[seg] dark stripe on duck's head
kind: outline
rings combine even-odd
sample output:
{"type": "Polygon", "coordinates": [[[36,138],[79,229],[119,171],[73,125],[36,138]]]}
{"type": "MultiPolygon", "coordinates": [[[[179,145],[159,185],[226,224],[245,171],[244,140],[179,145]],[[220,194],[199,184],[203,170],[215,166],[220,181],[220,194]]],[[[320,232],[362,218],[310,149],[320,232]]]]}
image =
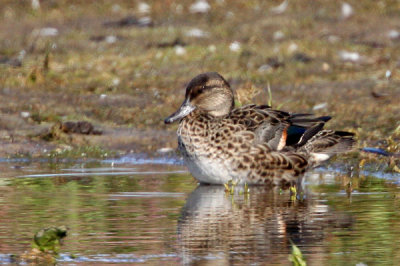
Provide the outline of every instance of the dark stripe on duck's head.
{"type": "Polygon", "coordinates": [[[208,72],[200,74],[191,80],[187,86],[186,91],[185,98],[191,97],[189,98],[192,99],[207,90],[218,87],[225,87],[230,89],[230,87],[228,83],[221,75],[216,72],[208,72]]]}

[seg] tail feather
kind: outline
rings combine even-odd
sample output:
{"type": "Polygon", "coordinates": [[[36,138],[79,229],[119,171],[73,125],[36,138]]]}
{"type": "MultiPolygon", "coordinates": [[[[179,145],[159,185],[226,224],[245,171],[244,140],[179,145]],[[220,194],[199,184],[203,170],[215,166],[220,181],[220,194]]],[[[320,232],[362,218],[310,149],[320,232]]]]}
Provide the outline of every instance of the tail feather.
{"type": "Polygon", "coordinates": [[[310,116],[310,114],[295,114],[291,116],[290,120],[292,124],[292,125],[301,127],[308,128],[311,126],[313,126],[322,122],[326,122],[330,120],[332,118],[329,116],[325,116],[308,118],[305,117],[310,116]]]}
{"type": "Polygon", "coordinates": [[[323,161],[324,161],[336,154],[350,151],[353,149],[356,142],[353,133],[341,131],[323,130],[318,133],[308,140],[306,144],[298,148],[298,152],[308,155],[310,161],[312,165],[316,165],[323,161]]]}
{"type": "Polygon", "coordinates": [[[332,118],[329,116],[314,117],[313,114],[303,113],[299,113],[297,114],[291,114],[290,119],[290,125],[287,131],[288,137],[287,135],[286,146],[291,146],[298,147],[303,145],[312,137],[320,131],[321,131],[325,123],[332,118]]]}
{"type": "Polygon", "coordinates": [[[315,126],[308,128],[304,133],[299,140],[297,144],[295,144],[295,147],[300,147],[307,143],[309,140],[321,131],[324,125],[324,123],[320,123],[315,126]]]}

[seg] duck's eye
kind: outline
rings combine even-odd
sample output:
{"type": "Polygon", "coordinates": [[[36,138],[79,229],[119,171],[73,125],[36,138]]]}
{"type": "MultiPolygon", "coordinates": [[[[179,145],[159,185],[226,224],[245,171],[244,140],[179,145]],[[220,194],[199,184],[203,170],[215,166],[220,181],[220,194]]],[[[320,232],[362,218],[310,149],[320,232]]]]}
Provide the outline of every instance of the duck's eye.
{"type": "Polygon", "coordinates": [[[198,86],[194,88],[193,89],[191,94],[192,98],[194,98],[203,93],[207,88],[207,86],[205,85],[201,86],[198,86]]]}

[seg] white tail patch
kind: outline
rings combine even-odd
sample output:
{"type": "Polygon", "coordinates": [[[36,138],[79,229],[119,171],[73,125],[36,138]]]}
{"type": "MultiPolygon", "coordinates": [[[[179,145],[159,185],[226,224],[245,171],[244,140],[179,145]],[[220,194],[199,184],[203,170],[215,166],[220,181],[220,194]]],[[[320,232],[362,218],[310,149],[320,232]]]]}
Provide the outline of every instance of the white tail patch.
{"type": "Polygon", "coordinates": [[[323,153],[311,153],[312,160],[316,162],[321,162],[329,159],[331,157],[327,154],[323,153]]]}

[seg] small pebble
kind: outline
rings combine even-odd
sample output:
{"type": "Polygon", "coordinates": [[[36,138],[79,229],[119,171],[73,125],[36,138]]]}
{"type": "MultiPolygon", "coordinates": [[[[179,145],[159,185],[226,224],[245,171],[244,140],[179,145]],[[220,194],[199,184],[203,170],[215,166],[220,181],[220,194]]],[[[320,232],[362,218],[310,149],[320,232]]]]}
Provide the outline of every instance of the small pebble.
{"type": "Polygon", "coordinates": [[[155,56],[156,59],[159,59],[163,57],[163,53],[160,51],[158,51],[155,56]]]}
{"type": "Polygon", "coordinates": [[[40,4],[39,0],[32,0],[31,2],[31,6],[33,10],[37,10],[40,9],[40,4]]]}
{"type": "Polygon", "coordinates": [[[112,35],[109,36],[108,35],[105,39],[105,43],[106,42],[110,44],[115,43],[117,41],[117,37],[112,35]]]}
{"type": "Polygon", "coordinates": [[[272,70],[272,67],[268,64],[264,64],[260,66],[257,71],[260,73],[267,72],[272,70]]]}
{"type": "Polygon", "coordinates": [[[389,79],[391,78],[392,74],[393,73],[389,70],[386,70],[385,75],[386,78],[389,79]]]}
{"type": "Polygon", "coordinates": [[[343,2],[341,8],[341,12],[342,18],[346,19],[352,16],[354,13],[353,9],[351,5],[345,2],[343,2]]]}
{"type": "Polygon", "coordinates": [[[390,39],[395,40],[400,38],[400,32],[396,30],[390,30],[387,34],[387,35],[390,39]]]}
{"type": "Polygon", "coordinates": [[[282,40],[285,36],[283,32],[279,30],[279,31],[274,32],[273,37],[274,40],[277,41],[282,40]]]}
{"type": "Polygon", "coordinates": [[[328,105],[327,102],[322,103],[318,104],[313,107],[313,111],[319,110],[327,108],[328,105]]]}
{"type": "Polygon", "coordinates": [[[340,51],[339,54],[339,58],[340,56],[341,60],[345,61],[358,62],[361,58],[360,54],[356,52],[340,51]]]}
{"type": "Polygon", "coordinates": [[[30,112],[22,112],[20,113],[21,117],[26,118],[30,117],[30,112]]]}
{"type": "Polygon", "coordinates": [[[121,11],[121,6],[117,4],[113,4],[115,5],[112,5],[111,9],[113,13],[117,13],[117,12],[121,11]]]}
{"type": "Polygon", "coordinates": [[[209,35],[209,33],[197,28],[193,28],[185,32],[185,35],[189,37],[193,37],[200,38],[208,37],[209,35]]]}
{"type": "Polygon", "coordinates": [[[163,147],[165,148],[161,148],[156,151],[159,153],[167,153],[172,152],[175,150],[169,147],[163,147]]]}
{"type": "Polygon", "coordinates": [[[238,52],[241,48],[241,44],[237,41],[232,42],[229,46],[229,49],[234,52],[238,52]]]}
{"type": "Polygon", "coordinates": [[[120,79],[118,78],[114,78],[112,81],[112,85],[114,86],[118,86],[120,83],[120,79]]]}
{"type": "Polygon", "coordinates": [[[288,0],[284,0],[281,4],[275,7],[270,8],[270,11],[273,13],[277,14],[281,14],[285,12],[288,6],[288,0]]]}
{"type": "Polygon", "coordinates": [[[150,4],[149,6],[147,3],[142,2],[138,4],[138,9],[139,13],[146,14],[150,12],[151,10],[150,4]]]}
{"type": "Polygon", "coordinates": [[[292,53],[298,50],[298,46],[297,44],[292,42],[289,46],[287,50],[288,50],[288,53],[292,53]]]}
{"type": "Polygon", "coordinates": [[[143,18],[139,18],[138,21],[138,25],[141,26],[150,26],[152,25],[152,21],[151,17],[141,17],[143,18]]]}
{"type": "Polygon", "coordinates": [[[39,35],[44,37],[53,36],[57,36],[58,34],[58,29],[51,27],[45,27],[47,28],[43,28],[39,30],[39,35]]]}
{"type": "Polygon", "coordinates": [[[339,37],[334,35],[331,35],[328,37],[328,41],[331,43],[336,43],[341,39],[339,37]]]}
{"type": "Polygon", "coordinates": [[[235,13],[231,11],[228,11],[226,14],[226,18],[234,18],[235,17],[235,13]]]}
{"type": "Polygon", "coordinates": [[[201,0],[199,0],[190,6],[189,11],[192,13],[207,13],[210,9],[211,8],[207,1],[201,0]]]}
{"type": "Polygon", "coordinates": [[[185,55],[186,53],[186,49],[184,47],[180,46],[176,46],[175,49],[175,54],[179,56],[185,55]]]}
{"type": "Polygon", "coordinates": [[[324,62],[322,65],[322,70],[324,71],[328,71],[330,69],[330,65],[328,63],[324,62]]]}
{"type": "Polygon", "coordinates": [[[216,51],[216,46],[214,45],[209,45],[208,48],[209,51],[213,53],[216,51]]]}

